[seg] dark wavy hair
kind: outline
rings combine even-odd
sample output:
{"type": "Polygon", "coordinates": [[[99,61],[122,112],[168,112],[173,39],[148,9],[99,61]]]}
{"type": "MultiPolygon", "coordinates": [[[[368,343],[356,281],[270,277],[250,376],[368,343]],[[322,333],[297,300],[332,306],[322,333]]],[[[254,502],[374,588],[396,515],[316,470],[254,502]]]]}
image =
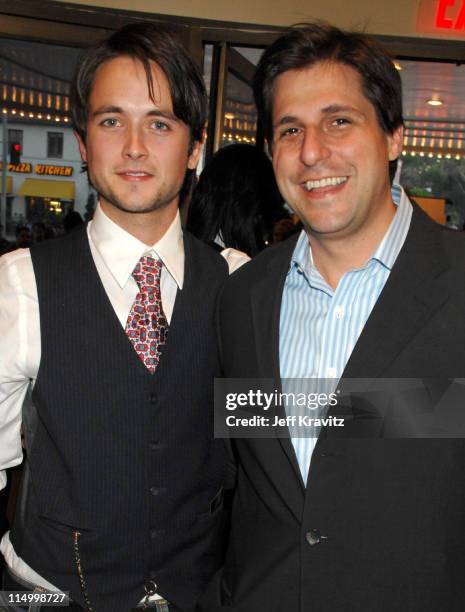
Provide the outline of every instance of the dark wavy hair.
{"type": "Polygon", "coordinates": [[[257,67],[254,79],[254,94],[259,117],[267,140],[271,144],[273,135],[272,120],[273,88],[277,78],[286,71],[305,69],[319,62],[333,62],[351,67],[360,75],[364,94],[374,107],[380,127],[388,134],[392,134],[399,126],[403,125],[401,79],[391,58],[382,46],[373,38],[363,33],[344,31],[325,23],[298,24],[273,42],[264,52],[257,67]]]}
{"type": "Polygon", "coordinates": [[[219,236],[225,246],[239,249],[252,257],[265,248],[267,241],[271,239],[274,223],[287,215],[283,205],[283,201],[276,184],[271,162],[263,151],[251,145],[241,144],[233,144],[220,149],[211,159],[201,174],[189,207],[187,229],[201,240],[212,245],[219,236]]]}
{"type": "Polygon", "coordinates": [[[73,127],[85,143],[86,139],[86,130],[88,115],[88,103],[97,70],[104,63],[121,56],[128,56],[141,62],[145,71],[150,94],[153,100],[153,82],[150,61],[155,62],[163,71],[167,79],[171,93],[174,115],[190,127],[191,141],[201,141],[207,115],[207,95],[201,73],[174,32],[162,25],[144,22],[126,25],[102,41],[86,50],[78,63],[71,87],[71,104],[73,127]]]}

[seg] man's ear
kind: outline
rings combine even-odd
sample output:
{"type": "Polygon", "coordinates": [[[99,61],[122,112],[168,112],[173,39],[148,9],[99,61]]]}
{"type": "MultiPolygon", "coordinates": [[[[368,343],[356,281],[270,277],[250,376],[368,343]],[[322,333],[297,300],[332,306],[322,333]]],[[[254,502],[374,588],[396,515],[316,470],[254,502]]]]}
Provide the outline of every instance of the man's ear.
{"type": "Polygon", "coordinates": [[[84,162],[87,162],[87,151],[86,146],[81,136],[74,130],[73,131],[74,135],[77,141],[81,157],[84,162]]]}
{"type": "Polygon", "coordinates": [[[194,140],[191,145],[188,160],[188,169],[193,170],[196,168],[203,150],[206,138],[206,132],[205,127],[202,132],[201,140],[194,140]]]}
{"type": "Polygon", "coordinates": [[[399,158],[401,154],[403,146],[403,132],[404,134],[403,126],[397,127],[392,134],[388,135],[388,153],[390,162],[399,158]]]}

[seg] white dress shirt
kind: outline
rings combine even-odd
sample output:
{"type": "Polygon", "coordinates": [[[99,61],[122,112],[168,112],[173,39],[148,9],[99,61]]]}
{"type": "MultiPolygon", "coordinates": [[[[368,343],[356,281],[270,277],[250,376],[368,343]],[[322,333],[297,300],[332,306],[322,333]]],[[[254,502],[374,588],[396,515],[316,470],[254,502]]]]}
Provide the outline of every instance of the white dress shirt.
{"type": "MultiPolygon", "coordinates": [[[[34,384],[38,372],[41,355],[40,322],[37,289],[29,249],[20,249],[0,257],[0,490],[6,486],[5,470],[22,462],[21,434],[22,405],[30,384],[34,384]]],[[[87,226],[88,238],[93,259],[98,273],[110,301],[121,324],[124,329],[132,305],[138,292],[138,286],[131,274],[142,255],[149,255],[163,262],[160,284],[163,310],[169,324],[172,316],[177,290],[182,290],[184,279],[184,243],[179,212],[163,237],[153,246],[149,247],[124,230],[105,215],[98,205],[93,219],[87,226]]],[[[24,579],[49,589],[56,590],[45,580],[39,576],[17,556],[6,533],[1,541],[0,549],[13,572],[24,579]]],[[[248,256],[233,249],[227,249],[221,253],[227,261],[230,273],[249,260],[248,256]]]]}

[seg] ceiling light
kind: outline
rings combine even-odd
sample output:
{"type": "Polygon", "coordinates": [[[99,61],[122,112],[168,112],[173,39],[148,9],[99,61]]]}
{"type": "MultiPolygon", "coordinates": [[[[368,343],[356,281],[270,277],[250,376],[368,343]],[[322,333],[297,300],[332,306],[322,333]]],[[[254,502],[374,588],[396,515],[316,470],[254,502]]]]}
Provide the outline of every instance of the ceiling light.
{"type": "Polygon", "coordinates": [[[432,106],[439,106],[443,105],[443,101],[438,98],[432,98],[428,100],[427,99],[427,103],[432,106]]]}
{"type": "Polygon", "coordinates": [[[394,62],[394,68],[395,66],[396,70],[401,71],[402,69],[402,67],[400,63],[396,62],[394,62]]]}
{"type": "Polygon", "coordinates": [[[229,112],[225,113],[225,119],[231,120],[235,118],[235,115],[233,113],[229,112]]]}

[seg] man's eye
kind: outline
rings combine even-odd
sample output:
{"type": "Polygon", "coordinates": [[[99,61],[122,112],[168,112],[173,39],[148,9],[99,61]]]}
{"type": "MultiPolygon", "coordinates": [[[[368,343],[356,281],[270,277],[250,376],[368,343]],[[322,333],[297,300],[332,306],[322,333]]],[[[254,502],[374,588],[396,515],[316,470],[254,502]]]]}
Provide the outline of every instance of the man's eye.
{"type": "Polygon", "coordinates": [[[336,127],[338,127],[346,125],[351,123],[351,121],[345,118],[337,118],[332,121],[332,125],[336,127]]]}
{"type": "Polygon", "coordinates": [[[118,119],[114,118],[105,118],[101,123],[102,126],[107,127],[115,127],[119,125],[119,123],[118,119]]]}
{"type": "Polygon", "coordinates": [[[165,122],[161,121],[156,121],[152,124],[155,129],[159,131],[165,131],[169,130],[169,127],[165,122]]]}
{"type": "Polygon", "coordinates": [[[299,133],[299,129],[295,127],[289,127],[280,132],[279,137],[280,135],[280,138],[284,137],[293,136],[299,133]]]}

